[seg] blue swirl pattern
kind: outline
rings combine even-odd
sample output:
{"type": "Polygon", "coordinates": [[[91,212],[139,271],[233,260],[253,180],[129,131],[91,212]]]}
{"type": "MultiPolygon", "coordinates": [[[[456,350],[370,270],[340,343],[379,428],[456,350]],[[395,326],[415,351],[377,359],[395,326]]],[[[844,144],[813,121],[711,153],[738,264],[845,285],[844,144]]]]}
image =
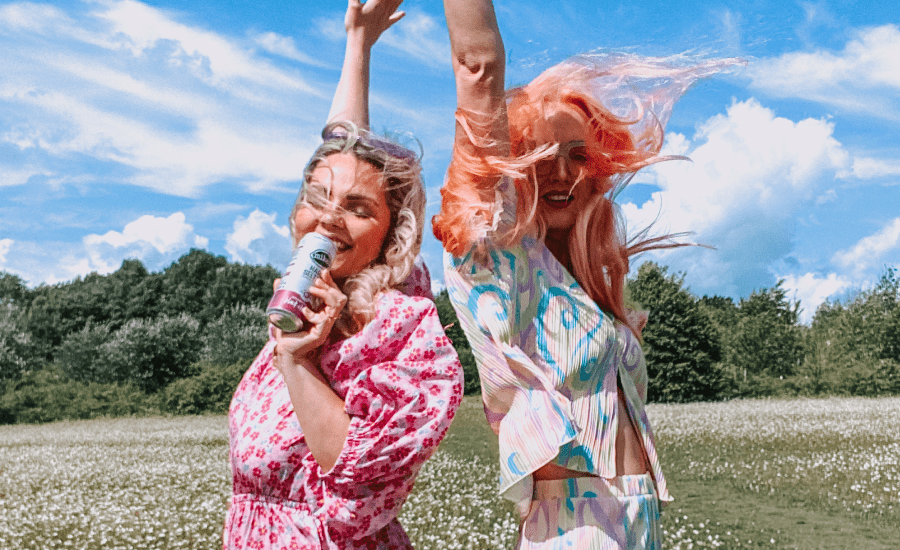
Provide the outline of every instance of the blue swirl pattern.
{"type": "Polygon", "coordinates": [[[647,375],[643,352],[631,331],[600,310],[567,270],[557,261],[543,243],[524,237],[519,244],[505,248],[492,247],[489,240],[482,243],[480,253],[457,258],[445,253],[445,279],[453,305],[473,351],[479,369],[486,414],[499,439],[502,495],[525,506],[532,498],[532,472],[547,463],[607,478],[615,477],[615,439],[618,426],[618,384],[622,387],[629,413],[647,452],[656,493],[662,501],[670,500],[644,407],[647,375]]]}

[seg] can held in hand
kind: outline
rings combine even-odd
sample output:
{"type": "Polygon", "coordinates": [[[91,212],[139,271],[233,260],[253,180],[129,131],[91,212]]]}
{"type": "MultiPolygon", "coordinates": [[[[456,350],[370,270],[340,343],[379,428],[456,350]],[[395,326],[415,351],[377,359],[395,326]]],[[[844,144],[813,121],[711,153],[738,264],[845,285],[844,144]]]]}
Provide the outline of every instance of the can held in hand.
{"type": "Polygon", "coordinates": [[[306,319],[302,312],[304,306],[313,307],[317,299],[308,292],[318,276],[331,265],[336,253],[336,246],[328,237],[311,231],[300,240],[287,269],[266,310],[270,322],[275,326],[287,332],[295,332],[301,329],[306,319]]]}

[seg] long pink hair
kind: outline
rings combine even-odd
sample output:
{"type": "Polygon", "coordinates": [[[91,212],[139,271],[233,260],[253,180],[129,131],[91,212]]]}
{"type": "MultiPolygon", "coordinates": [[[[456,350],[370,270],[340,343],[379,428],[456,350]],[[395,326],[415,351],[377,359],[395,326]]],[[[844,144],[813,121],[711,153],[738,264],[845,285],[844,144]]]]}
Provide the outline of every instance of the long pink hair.
{"type": "Polygon", "coordinates": [[[451,254],[460,257],[484,240],[497,225],[500,205],[495,199],[495,188],[501,176],[511,177],[517,190],[516,220],[506,230],[491,237],[502,246],[514,244],[527,233],[543,239],[545,228],[536,213],[538,196],[535,162],[555,156],[559,144],[538,143],[534,137],[535,125],[564,106],[579,113],[584,120],[587,161],[579,176],[594,189],[588,204],[584,206],[569,237],[569,251],[575,278],[601,308],[639,334],[639,329],[629,320],[624,302],[624,286],[631,257],[645,251],[689,245],[678,240],[686,235],[674,234],[650,237],[648,227],[627,239],[625,225],[614,198],[640,169],[654,163],[679,157],[659,155],[664,139],[664,128],[676,100],[697,80],[738,62],[735,58],[698,63],[685,57],[649,58],[626,54],[608,54],[576,57],[548,69],[526,86],[510,89],[506,95],[511,157],[500,158],[485,152],[494,144],[484,138],[497,115],[458,111],[455,117],[474,145],[473,153],[456,147],[442,191],[441,212],[431,220],[435,236],[451,254]]]}

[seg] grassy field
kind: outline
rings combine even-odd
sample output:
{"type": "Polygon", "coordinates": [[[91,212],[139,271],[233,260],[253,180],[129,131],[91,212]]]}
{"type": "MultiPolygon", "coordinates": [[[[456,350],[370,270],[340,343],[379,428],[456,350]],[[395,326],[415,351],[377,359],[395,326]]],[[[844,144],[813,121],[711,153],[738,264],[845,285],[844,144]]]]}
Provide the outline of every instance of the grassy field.
{"type": "MultiPolygon", "coordinates": [[[[900,398],[741,402],[685,405],[654,405],[650,408],[674,502],[665,509],[663,523],[667,548],[750,547],[859,550],[900,546],[900,398]]],[[[180,417],[66,422],[37,426],[0,426],[0,549],[90,549],[217,548],[230,489],[225,417],[180,417]]],[[[477,400],[468,397],[439,453],[425,467],[400,517],[418,550],[459,548],[508,549],[516,536],[512,508],[495,496],[496,449],[477,400]]]]}

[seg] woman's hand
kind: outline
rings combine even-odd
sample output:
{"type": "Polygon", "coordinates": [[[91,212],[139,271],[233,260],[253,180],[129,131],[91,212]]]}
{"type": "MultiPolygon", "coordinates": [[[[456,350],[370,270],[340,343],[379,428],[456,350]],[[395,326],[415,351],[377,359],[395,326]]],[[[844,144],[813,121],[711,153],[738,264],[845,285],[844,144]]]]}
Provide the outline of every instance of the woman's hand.
{"type": "Polygon", "coordinates": [[[369,0],[363,3],[359,0],[349,0],[348,7],[345,17],[345,30],[349,36],[358,33],[365,48],[370,49],[375,43],[383,32],[405,16],[405,12],[396,10],[403,0],[369,0]]]}
{"type": "Polygon", "coordinates": [[[369,0],[363,3],[359,0],[349,0],[345,20],[345,27],[347,38],[344,60],[341,75],[327,120],[331,122],[340,120],[352,122],[362,129],[369,129],[369,116],[368,105],[370,61],[371,49],[383,32],[405,16],[405,12],[396,11],[402,0],[369,0]]]}
{"type": "Polygon", "coordinates": [[[297,332],[289,333],[276,328],[275,333],[277,343],[275,351],[277,359],[275,363],[281,372],[290,364],[302,364],[308,367],[308,363],[317,364],[313,359],[330,334],[334,324],[340,315],[347,302],[347,298],[333,280],[328,270],[324,270],[308,291],[321,300],[322,306],[319,311],[315,311],[305,306],[302,311],[307,321],[304,325],[304,329],[297,332]]]}
{"type": "Polygon", "coordinates": [[[347,302],[347,298],[334,282],[329,272],[325,269],[310,289],[310,293],[322,300],[323,307],[318,312],[304,307],[303,312],[307,320],[306,330],[290,333],[275,328],[276,343],[274,364],[281,373],[308,447],[323,471],[328,471],[333,467],[341,452],[348,433],[350,418],[344,409],[344,402],[335,392],[319,367],[318,353],[347,302]]]}

